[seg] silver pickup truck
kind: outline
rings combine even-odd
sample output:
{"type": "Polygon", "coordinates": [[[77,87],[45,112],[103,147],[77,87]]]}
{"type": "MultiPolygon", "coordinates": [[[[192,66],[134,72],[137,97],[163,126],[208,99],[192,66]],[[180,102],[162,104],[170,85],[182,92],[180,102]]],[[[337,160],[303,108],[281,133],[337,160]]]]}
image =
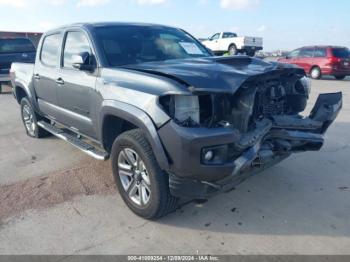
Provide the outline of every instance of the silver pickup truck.
{"type": "Polygon", "coordinates": [[[189,34],[181,29],[158,25],[129,23],[93,23],[89,24],[75,24],[55,29],[44,34],[39,44],[35,64],[13,63],[10,71],[14,94],[21,107],[21,114],[26,132],[31,137],[40,138],[50,133],[68,142],[96,159],[103,160],[110,158],[116,184],[123,199],[130,209],[142,217],[153,218],[163,216],[176,208],[178,199],[182,197],[204,199],[218,192],[228,191],[248,177],[277,163],[294,153],[320,149],[324,141],[324,134],[336,117],[342,106],[342,93],[333,93],[320,95],[309,117],[299,115],[305,108],[310,93],[310,83],[303,70],[295,66],[264,61],[246,56],[224,57],[215,57],[199,42],[189,34]]]}

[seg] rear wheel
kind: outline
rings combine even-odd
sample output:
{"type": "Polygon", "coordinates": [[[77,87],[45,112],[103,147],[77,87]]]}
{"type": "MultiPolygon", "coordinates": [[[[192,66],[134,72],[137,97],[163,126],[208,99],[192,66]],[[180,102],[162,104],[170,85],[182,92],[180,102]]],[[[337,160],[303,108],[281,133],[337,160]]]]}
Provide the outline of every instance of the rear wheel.
{"type": "Polygon", "coordinates": [[[41,138],[49,135],[49,133],[48,132],[37,125],[37,122],[40,117],[39,115],[35,113],[32,106],[27,97],[23,97],[21,101],[21,114],[22,120],[28,136],[36,138],[41,138]]]}
{"type": "Polygon", "coordinates": [[[237,55],[238,53],[238,51],[236,45],[232,44],[232,46],[231,44],[228,51],[229,55],[237,55]]]}
{"type": "Polygon", "coordinates": [[[0,95],[2,92],[2,84],[0,82],[0,95]]]}
{"type": "Polygon", "coordinates": [[[311,78],[316,79],[320,79],[322,76],[321,69],[317,66],[316,66],[312,68],[310,72],[310,74],[311,78]]]}
{"type": "Polygon", "coordinates": [[[336,75],[338,76],[333,76],[338,80],[342,80],[347,76],[343,75],[336,75]]]}
{"type": "Polygon", "coordinates": [[[149,219],[162,217],[176,208],[178,199],[170,194],[168,174],[161,170],[156,160],[151,147],[145,135],[141,129],[135,129],[126,132],[119,136],[114,142],[112,147],[111,158],[113,173],[117,186],[122,197],[127,206],[136,214],[142,217],[149,219]]]}

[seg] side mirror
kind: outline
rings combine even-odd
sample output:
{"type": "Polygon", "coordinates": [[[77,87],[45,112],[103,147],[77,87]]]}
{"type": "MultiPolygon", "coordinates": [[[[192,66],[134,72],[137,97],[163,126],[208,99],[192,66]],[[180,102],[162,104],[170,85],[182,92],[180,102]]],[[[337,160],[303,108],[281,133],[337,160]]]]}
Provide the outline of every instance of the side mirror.
{"type": "Polygon", "coordinates": [[[91,57],[89,53],[87,52],[82,52],[84,53],[77,54],[72,56],[72,64],[73,68],[75,68],[79,70],[86,71],[92,71],[93,67],[89,62],[90,62],[90,57],[91,57]]]}

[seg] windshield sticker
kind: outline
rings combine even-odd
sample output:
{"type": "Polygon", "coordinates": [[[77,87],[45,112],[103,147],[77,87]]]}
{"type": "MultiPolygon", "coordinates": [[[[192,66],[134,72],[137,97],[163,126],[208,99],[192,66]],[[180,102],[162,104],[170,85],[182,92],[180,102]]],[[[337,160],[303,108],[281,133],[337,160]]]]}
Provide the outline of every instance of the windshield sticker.
{"type": "Polygon", "coordinates": [[[196,55],[200,55],[204,53],[198,48],[198,46],[196,44],[188,42],[179,42],[179,43],[184,50],[185,50],[187,54],[196,55]]]}

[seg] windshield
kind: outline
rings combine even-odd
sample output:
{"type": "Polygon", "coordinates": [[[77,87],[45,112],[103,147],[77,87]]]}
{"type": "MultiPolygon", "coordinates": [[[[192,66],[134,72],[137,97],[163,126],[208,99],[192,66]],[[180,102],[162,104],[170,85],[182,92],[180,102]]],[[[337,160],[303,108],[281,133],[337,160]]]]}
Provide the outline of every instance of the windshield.
{"type": "Polygon", "coordinates": [[[334,56],[338,58],[350,58],[350,50],[347,48],[334,48],[332,51],[334,56]]]}
{"type": "Polygon", "coordinates": [[[34,46],[29,39],[0,39],[0,53],[18,53],[31,52],[35,52],[35,48],[34,46]]]}
{"type": "Polygon", "coordinates": [[[211,56],[209,52],[196,40],[188,34],[178,29],[159,26],[116,25],[118,26],[111,26],[97,27],[96,30],[97,39],[104,52],[110,66],[119,66],[131,64],[136,64],[146,62],[163,61],[173,59],[179,59],[211,56]]]}

